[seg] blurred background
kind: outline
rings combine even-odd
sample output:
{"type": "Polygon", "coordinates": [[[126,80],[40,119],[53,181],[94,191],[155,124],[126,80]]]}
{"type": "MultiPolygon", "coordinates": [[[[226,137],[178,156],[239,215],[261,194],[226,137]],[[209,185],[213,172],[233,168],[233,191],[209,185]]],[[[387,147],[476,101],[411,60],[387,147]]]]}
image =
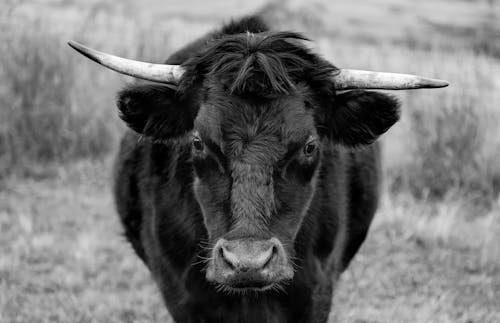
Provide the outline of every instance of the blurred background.
{"type": "Polygon", "coordinates": [[[495,0],[369,0],[259,1],[222,0],[210,1],[122,0],[1,0],[0,13],[0,322],[171,322],[148,273],[122,237],[110,194],[112,161],[123,127],[117,116],[114,101],[116,92],[133,79],[111,72],[79,56],[65,44],[72,38],[99,50],[138,60],[161,62],[176,49],[233,18],[259,11],[274,28],[303,32],[314,41],[308,44],[339,67],[410,73],[449,80],[452,84],[446,89],[393,92],[403,101],[403,119],[384,136],[384,197],[370,235],[349,269],[344,274],[334,300],[333,322],[500,322],[500,4],[495,0]]]}

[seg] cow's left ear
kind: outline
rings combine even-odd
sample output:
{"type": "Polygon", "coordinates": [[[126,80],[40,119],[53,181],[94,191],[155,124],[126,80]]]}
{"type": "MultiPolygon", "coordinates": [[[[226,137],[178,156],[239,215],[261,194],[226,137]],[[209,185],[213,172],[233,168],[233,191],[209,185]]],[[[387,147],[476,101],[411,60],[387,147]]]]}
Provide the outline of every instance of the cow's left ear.
{"type": "Polygon", "coordinates": [[[321,120],[328,135],[332,140],[349,147],[353,147],[370,144],[376,140],[379,136],[387,131],[392,125],[398,121],[400,116],[399,103],[393,96],[378,92],[357,90],[336,95],[328,111],[323,111],[325,119],[321,120]]]}
{"type": "Polygon", "coordinates": [[[156,84],[141,84],[127,87],[118,94],[117,99],[117,104],[122,120],[133,130],[145,136],[157,139],[174,139],[183,135],[192,130],[194,120],[198,110],[193,95],[181,95],[168,86],[156,84]]]}

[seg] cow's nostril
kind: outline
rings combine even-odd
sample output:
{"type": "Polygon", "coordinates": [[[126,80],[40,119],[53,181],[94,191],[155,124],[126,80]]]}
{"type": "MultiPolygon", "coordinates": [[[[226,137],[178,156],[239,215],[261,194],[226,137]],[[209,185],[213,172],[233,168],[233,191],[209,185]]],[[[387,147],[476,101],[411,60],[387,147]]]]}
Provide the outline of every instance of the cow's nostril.
{"type": "Polygon", "coordinates": [[[230,258],[233,258],[231,257],[229,252],[226,251],[224,247],[221,247],[219,250],[219,255],[227,266],[231,269],[233,270],[235,269],[235,265],[233,261],[235,260],[230,258]]]}
{"type": "Polygon", "coordinates": [[[256,265],[259,269],[263,269],[270,263],[274,256],[274,246],[270,246],[267,250],[263,251],[262,251],[257,255],[255,259],[256,265]]]}
{"type": "Polygon", "coordinates": [[[276,257],[278,252],[277,247],[273,245],[270,251],[270,252],[269,256],[267,260],[262,267],[263,268],[267,267],[271,261],[272,261],[274,257],[276,257]]]}

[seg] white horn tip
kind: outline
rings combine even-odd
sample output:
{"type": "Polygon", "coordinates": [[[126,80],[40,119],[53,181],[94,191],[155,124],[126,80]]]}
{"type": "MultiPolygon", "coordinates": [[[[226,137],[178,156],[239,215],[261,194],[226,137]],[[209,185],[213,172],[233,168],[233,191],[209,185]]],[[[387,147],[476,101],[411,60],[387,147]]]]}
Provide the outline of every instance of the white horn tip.
{"type": "Polygon", "coordinates": [[[446,87],[450,85],[450,82],[449,82],[445,80],[439,80],[439,84],[440,83],[438,87],[446,87]]]}
{"type": "Polygon", "coordinates": [[[449,86],[450,84],[448,81],[444,80],[436,79],[432,79],[428,78],[423,80],[424,86],[422,87],[433,88],[441,88],[449,86]]]}
{"type": "Polygon", "coordinates": [[[67,44],[72,48],[81,54],[90,59],[98,63],[102,63],[98,56],[98,52],[95,51],[89,48],[88,47],[77,42],[72,40],[69,40],[67,44]]]}

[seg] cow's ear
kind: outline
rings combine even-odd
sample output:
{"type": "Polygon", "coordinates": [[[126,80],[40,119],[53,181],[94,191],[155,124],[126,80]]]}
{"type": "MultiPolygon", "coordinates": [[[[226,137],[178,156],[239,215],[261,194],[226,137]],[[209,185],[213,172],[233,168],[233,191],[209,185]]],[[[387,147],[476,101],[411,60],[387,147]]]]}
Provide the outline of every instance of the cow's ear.
{"type": "Polygon", "coordinates": [[[356,90],[336,95],[333,101],[333,106],[326,112],[327,120],[325,120],[327,131],[332,140],[349,147],[353,147],[370,144],[376,140],[379,136],[387,131],[400,118],[399,102],[392,96],[378,92],[356,90]]]}
{"type": "Polygon", "coordinates": [[[193,123],[197,112],[197,108],[193,103],[193,99],[185,95],[181,95],[171,88],[165,85],[149,84],[144,84],[140,85],[132,85],[122,90],[117,97],[117,104],[120,114],[121,119],[133,130],[145,136],[157,139],[172,139],[181,136],[189,131],[193,129],[193,123]]]}

